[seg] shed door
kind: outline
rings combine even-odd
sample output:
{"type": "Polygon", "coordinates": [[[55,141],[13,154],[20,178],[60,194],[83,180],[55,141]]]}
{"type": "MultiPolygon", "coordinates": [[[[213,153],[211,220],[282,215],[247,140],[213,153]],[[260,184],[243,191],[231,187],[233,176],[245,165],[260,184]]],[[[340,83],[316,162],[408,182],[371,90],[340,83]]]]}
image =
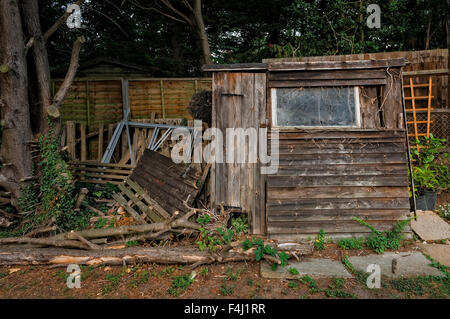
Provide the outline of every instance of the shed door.
{"type": "MultiPolygon", "coordinates": [[[[253,234],[263,234],[265,229],[264,180],[260,173],[260,167],[258,163],[249,163],[248,158],[249,148],[249,138],[245,136],[246,159],[244,163],[226,163],[227,153],[227,128],[256,129],[257,137],[260,123],[266,123],[266,73],[218,72],[213,74],[213,127],[219,128],[223,135],[224,163],[213,165],[212,191],[212,203],[217,204],[222,203],[226,206],[237,207],[248,214],[250,223],[250,229],[253,234]]],[[[241,150],[237,143],[233,143],[234,154],[241,150]]]]}

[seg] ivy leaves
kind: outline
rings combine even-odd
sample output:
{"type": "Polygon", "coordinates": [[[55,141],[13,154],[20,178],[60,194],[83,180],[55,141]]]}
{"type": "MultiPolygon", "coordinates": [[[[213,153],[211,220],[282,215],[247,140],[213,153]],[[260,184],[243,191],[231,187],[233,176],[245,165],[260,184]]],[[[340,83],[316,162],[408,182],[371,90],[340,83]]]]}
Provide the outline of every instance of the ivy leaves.
{"type": "MultiPolygon", "coordinates": [[[[254,251],[256,261],[260,261],[264,257],[264,253],[273,257],[278,257],[281,263],[279,264],[283,267],[285,267],[290,256],[283,251],[278,253],[277,250],[273,248],[269,245],[264,245],[264,241],[260,238],[252,239],[253,240],[245,239],[242,244],[243,250],[247,250],[255,246],[256,248],[254,251]]],[[[278,264],[274,263],[272,265],[272,269],[276,269],[278,264]]]]}

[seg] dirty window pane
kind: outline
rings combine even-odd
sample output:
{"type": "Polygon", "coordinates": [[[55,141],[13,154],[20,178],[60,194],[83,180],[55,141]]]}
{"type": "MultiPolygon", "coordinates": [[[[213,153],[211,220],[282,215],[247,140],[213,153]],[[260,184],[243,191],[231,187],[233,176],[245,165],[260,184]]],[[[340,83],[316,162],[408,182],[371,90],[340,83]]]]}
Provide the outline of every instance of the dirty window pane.
{"type": "Polygon", "coordinates": [[[316,87],[312,88],[276,88],[276,126],[356,126],[355,101],[354,87],[316,87]]]}

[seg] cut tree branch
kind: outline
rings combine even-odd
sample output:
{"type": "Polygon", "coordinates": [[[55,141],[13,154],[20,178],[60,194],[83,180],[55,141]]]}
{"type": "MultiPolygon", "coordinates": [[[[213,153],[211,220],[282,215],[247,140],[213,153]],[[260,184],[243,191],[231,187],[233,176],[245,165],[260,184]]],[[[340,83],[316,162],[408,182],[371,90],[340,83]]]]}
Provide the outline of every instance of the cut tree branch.
{"type": "Polygon", "coordinates": [[[64,80],[61,86],[58,90],[54,97],[53,102],[47,109],[47,112],[49,116],[55,119],[60,118],[60,113],[59,108],[63,101],[66,95],[70,88],[75,76],[78,66],[79,59],[79,55],[81,48],[82,44],[85,42],[85,38],[82,36],[78,37],[73,46],[69,68],[67,72],[64,80]]]}

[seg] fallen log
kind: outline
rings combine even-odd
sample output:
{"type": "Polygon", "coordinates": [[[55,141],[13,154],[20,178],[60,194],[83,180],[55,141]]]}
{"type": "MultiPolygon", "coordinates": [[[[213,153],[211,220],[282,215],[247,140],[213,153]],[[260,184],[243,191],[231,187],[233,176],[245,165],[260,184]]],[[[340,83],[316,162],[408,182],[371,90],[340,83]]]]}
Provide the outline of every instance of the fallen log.
{"type": "Polygon", "coordinates": [[[254,254],[244,254],[232,252],[228,252],[224,254],[219,258],[207,252],[202,252],[195,248],[178,247],[172,248],[151,248],[133,247],[122,249],[90,250],[60,249],[62,248],[15,248],[5,247],[0,253],[0,265],[66,265],[70,264],[89,265],[118,265],[144,263],[177,264],[189,265],[198,264],[207,264],[217,262],[223,263],[241,261],[250,261],[255,260],[254,254]]]}

